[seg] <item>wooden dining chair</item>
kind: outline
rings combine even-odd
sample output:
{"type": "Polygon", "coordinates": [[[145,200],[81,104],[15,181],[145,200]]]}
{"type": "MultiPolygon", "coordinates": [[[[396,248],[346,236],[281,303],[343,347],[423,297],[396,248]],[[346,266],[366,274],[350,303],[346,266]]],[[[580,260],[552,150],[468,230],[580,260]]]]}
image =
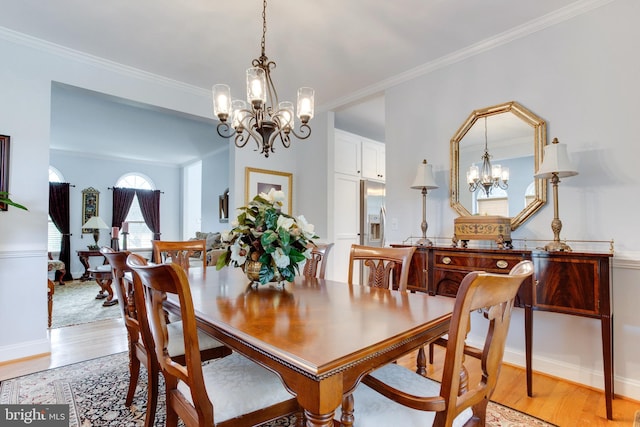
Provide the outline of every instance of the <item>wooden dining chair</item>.
{"type": "Polygon", "coordinates": [[[285,388],[277,375],[237,353],[202,365],[198,348],[199,338],[196,332],[196,319],[187,275],[184,269],[175,264],[142,265],[131,254],[126,263],[133,269],[136,301],[139,305],[145,304],[148,310],[140,310],[140,321],[142,328],[153,335],[156,353],[166,383],[166,427],[176,427],[180,418],[187,427],[199,426],[240,427],[257,425],[301,410],[296,399],[285,388]],[[168,351],[175,343],[175,338],[169,334],[163,306],[167,294],[178,295],[183,324],[183,342],[186,358],[179,363],[168,357],[168,351]]]}
{"type": "Polygon", "coordinates": [[[355,269],[362,263],[367,268],[363,268],[368,286],[391,289],[392,287],[406,292],[407,286],[410,262],[416,247],[403,247],[399,248],[383,247],[375,247],[359,245],[352,245],[350,253],[348,276],[348,283],[353,285],[353,278],[355,269]]]}
{"type": "Polygon", "coordinates": [[[201,259],[203,268],[206,273],[207,261],[206,240],[171,241],[151,240],[155,263],[161,263],[172,262],[180,265],[188,272],[190,265],[190,259],[201,259]]]}
{"type": "Polygon", "coordinates": [[[303,270],[303,276],[324,279],[325,277],[326,267],[328,256],[335,243],[327,243],[325,244],[319,243],[317,244],[310,244],[312,249],[311,254],[311,258],[306,261],[303,270]]]}
{"type": "MultiPolygon", "coordinates": [[[[153,345],[146,345],[146,340],[142,337],[134,295],[134,286],[130,280],[125,280],[125,272],[132,272],[125,261],[131,252],[125,251],[115,251],[109,247],[103,247],[99,250],[105,257],[111,266],[116,295],[120,303],[121,312],[127,332],[129,359],[129,385],[125,399],[125,406],[132,406],[140,371],[140,363],[146,367],[148,383],[147,390],[147,404],[145,418],[145,427],[153,426],[157,407],[159,366],[153,345]]],[[[200,330],[202,349],[202,360],[208,360],[230,355],[231,350],[200,330]]],[[[179,337],[182,335],[182,322],[172,322],[170,329],[170,333],[179,337]]],[[[172,358],[179,360],[184,360],[184,350],[178,346],[171,349],[172,358]]],[[[146,260],[139,256],[139,262],[145,264],[146,260]]]]}
{"type": "Polygon", "coordinates": [[[451,320],[441,383],[429,379],[397,364],[386,365],[363,378],[362,382],[351,395],[346,396],[336,418],[344,426],[386,427],[392,425],[400,425],[404,427],[485,425],[487,404],[495,388],[502,363],[506,339],[515,297],[522,282],[533,273],[532,261],[522,261],[509,275],[480,272],[469,272],[460,284],[451,320]],[[471,312],[481,311],[488,324],[482,350],[465,346],[465,339],[470,328],[471,312]],[[469,385],[464,366],[465,354],[480,359],[482,374],[477,384],[469,385]]]}

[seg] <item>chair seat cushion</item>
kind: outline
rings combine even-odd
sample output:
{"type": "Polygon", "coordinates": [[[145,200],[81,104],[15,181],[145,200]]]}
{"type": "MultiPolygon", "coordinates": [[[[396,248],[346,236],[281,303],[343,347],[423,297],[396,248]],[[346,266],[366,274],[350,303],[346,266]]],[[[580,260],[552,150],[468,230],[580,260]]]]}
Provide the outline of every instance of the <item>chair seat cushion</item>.
{"type": "MultiPolygon", "coordinates": [[[[182,321],[174,321],[167,324],[167,330],[169,337],[169,341],[168,352],[171,357],[185,354],[184,345],[183,330],[182,321]]],[[[200,329],[197,329],[198,337],[201,350],[210,349],[223,346],[224,345],[200,329]]]]}
{"type": "MultiPolygon", "coordinates": [[[[415,426],[424,427],[432,425],[435,417],[435,412],[415,410],[399,404],[387,398],[364,384],[359,384],[354,393],[354,427],[384,427],[395,426],[410,427],[415,426]]],[[[438,396],[440,392],[440,383],[431,380],[397,364],[389,364],[373,372],[372,376],[399,390],[418,396],[438,396]]],[[[471,408],[467,408],[454,419],[453,427],[461,427],[473,416],[471,408]]],[[[339,421],[341,414],[339,407],[334,418],[339,421]]]]}
{"type": "MultiPolygon", "coordinates": [[[[290,399],[294,396],[287,392],[278,376],[254,362],[234,352],[229,356],[203,364],[203,375],[208,395],[214,406],[215,422],[219,423],[290,399]]],[[[178,390],[192,403],[189,387],[183,382],[179,381],[178,390]]]]}

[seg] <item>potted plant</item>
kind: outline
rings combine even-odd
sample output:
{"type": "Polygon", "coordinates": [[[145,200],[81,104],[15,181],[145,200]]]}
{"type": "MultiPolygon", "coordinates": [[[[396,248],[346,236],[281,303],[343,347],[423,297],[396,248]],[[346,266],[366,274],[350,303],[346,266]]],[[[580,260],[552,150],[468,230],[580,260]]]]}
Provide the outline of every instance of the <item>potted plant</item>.
{"type": "Polygon", "coordinates": [[[9,194],[8,192],[0,191],[0,203],[15,207],[20,209],[27,210],[28,210],[26,207],[13,201],[9,198],[9,194]]]}
{"type": "Polygon", "coordinates": [[[218,270],[226,266],[242,267],[250,280],[264,284],[271,282],[293,281],[296,274],[300,273],[300,267],[311,255],[312,238],[316,238],[313,225],[308,223],[304,216],[293,217],[280,211],[285,197],[284,192],[271,189],[268,194],[260,193],[246,206],[239,208],[239,214],[232,230],[222,234],[222,240],[229,243],[228,250],[220,256],[216,265],[218,270]]]}

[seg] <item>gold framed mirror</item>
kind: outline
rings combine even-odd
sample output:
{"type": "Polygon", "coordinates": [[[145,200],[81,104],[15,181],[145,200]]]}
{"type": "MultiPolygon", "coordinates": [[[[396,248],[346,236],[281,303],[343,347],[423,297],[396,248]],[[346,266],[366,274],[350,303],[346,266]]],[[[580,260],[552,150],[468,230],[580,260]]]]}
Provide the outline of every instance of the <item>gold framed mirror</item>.
{"type": "Polygon", "coordinates": [[[546,122],[538,116],[515,101],[480,109],[474,110],[456,132],[450,141],[451,183],[450,204],[460,216],[487,215],[497,215],[509,217],[512,231],[520,226],[546,203],[547,187],[546,180],[533,178],[542,160],[543,150],[546,143],[546,122]],[[486,151],[493,166],[499,164],[509,170],[506,185],[495,185],[488,191],[481,185],[472,192],[467,173],[472,165],[478,167],[482,166],[482,157],[486,151]]]}

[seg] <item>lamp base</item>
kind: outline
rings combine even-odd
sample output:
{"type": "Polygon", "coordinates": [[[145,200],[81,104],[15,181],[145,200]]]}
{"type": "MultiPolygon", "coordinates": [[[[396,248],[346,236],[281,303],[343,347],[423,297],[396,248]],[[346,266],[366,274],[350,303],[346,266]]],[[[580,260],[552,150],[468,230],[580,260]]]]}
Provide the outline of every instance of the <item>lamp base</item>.
{"type": "Polygon", "coordinates": [[[548,244],[544,246],[544,250],[550,252],[562,252],[562,251],[566,252],[570,252],[572,251],[571,247],[564,243],[563,242],[554,240],[553,242],[549,242],[548,244]]]}
{"type": "Polygon", "coordinates": [[[433,246],[433,245],[432,241],[427,238],[420,238],[416,243],[417,246],[433,246]]]}

